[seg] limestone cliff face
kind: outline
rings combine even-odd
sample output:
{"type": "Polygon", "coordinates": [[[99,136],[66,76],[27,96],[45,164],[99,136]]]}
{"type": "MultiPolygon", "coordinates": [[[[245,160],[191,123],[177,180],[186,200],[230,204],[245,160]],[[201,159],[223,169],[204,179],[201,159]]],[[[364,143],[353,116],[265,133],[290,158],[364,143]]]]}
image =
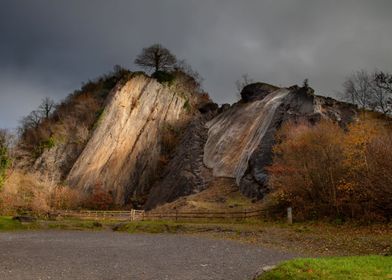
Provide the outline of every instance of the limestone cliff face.
{"type": "Polygon", "coordinates": [[[155,80],[140,74],[122,85],[118,85],[108,97],[107,104],[99,124],[85,148],[70,171],[67,180],[70,186],[89,192],[94,186],[99,186],[112,193],[117,204],[125,204],[132,195],[147,194],[156,177],[158,164],[161,151],[161,137],[163,128],[167,125],[177,125],[186,120],[187,111],[185,105],[187,101],[183,96],[172,91],[168,86],[163,86],[155,80]]]}

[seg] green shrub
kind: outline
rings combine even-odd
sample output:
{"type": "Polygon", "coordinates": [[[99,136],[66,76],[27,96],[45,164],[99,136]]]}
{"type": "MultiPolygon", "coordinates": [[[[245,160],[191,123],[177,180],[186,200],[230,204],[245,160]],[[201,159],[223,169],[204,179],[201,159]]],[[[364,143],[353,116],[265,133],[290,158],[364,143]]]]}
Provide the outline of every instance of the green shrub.
{"type": "Polygon", "coordinates": [[[152,78],[156,79],[159,83],[163,84],[164,83],[168,83],[170,86],[175,79],[175,75],[171,73],[163,71],[157,71],[152,74],[152,78]]]}

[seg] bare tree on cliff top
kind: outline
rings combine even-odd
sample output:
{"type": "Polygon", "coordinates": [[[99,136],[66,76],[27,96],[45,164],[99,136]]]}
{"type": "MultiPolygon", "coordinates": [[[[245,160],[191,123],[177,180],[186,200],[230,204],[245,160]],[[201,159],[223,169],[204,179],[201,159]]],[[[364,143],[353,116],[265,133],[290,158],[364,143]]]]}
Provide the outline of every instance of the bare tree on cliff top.
{"type": "Polygon", "coordinates": [[[43,99],[41,104],[39,105],[38,109],[41,114],[43,118],[47,118],[47,120],[50,116],[55,107],[55,103],[51,98],[47,97],[43,99]]]}
{"type": "Polygon", "coordinates": [[[141,53],[137,57],[134,62],[136,64],[147,69],[153,69],[155,72],[160,71],[170,70],[174,65],[177,61],[175,56],[166,48],[159,44],[154,44],[149,47],[143,49],[141,53]]]}

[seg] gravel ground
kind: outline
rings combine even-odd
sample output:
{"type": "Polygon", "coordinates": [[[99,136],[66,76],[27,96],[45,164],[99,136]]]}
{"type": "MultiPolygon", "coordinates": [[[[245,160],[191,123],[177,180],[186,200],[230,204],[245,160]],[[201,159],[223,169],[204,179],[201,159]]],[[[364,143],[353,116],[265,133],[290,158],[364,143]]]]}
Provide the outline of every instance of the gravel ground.
{"type": "Polygon", "coordinates": [[[242,244],[232,241],[219,240],[177,235],[155,234],[131,234],[111,232],[44,231],[0,233],[0,279],[104,279],[159,280],[163,279],[174,280],[186,280],[190,279],[205,280],[209,279],[242,280],[251,279],[262,266],[275,264],[280,261],[291,257],[290,255],[263,248],[242,244]]]}

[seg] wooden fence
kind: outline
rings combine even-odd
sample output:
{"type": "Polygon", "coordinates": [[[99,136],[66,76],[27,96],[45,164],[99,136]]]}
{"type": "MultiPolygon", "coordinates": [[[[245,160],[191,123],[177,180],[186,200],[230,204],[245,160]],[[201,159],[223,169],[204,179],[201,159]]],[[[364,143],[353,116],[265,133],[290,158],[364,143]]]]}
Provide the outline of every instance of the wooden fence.
{"type": "Polygon", "coordinates": [[[218,219],[245,220],[251,218],[262,218],[266,216],[266,212],[263,210],[245,210],[241,211],[223,211],[219,212],[203,211],[190,211],[186,212],[178,211],[161,213],[155,212],[145,212],[145,219],[152,220],[161,220],[159,219],[168,220],[199,220],[218,219]]]}
{"type": "Polygon", "coordinates": [[[122,220],[126,221],[130,220],[133,221],[140,220],[144,220],[144,216],[145,212],[144,210],[134,210],[129,211],[102,211],[84,210],[74,211],[69,210],[61,211],[54,214],[62,217],[72,217],[84,219],[109,220],[117,220],[121,221],[122,220]]]}
{"type": "Polygon", "coordinates": [[[222,211],[218,212],[204,211],[189,211],[157,212],[146,212],[142,210],[120,211],[95,211],[89,210],[71,211],[67,210],[65,211],[61,211],[56,213],[57,216],[68,217],[72,217],[84,219],[109,220],[129,221],[148,220],[173,220],[177,221],[182,220],[203,220],[220,219],[241,220],[245,220],[251,218],[261,218],[266,217],[266,212],[263,210],[254,210],[232,211],[222,211]]]}

